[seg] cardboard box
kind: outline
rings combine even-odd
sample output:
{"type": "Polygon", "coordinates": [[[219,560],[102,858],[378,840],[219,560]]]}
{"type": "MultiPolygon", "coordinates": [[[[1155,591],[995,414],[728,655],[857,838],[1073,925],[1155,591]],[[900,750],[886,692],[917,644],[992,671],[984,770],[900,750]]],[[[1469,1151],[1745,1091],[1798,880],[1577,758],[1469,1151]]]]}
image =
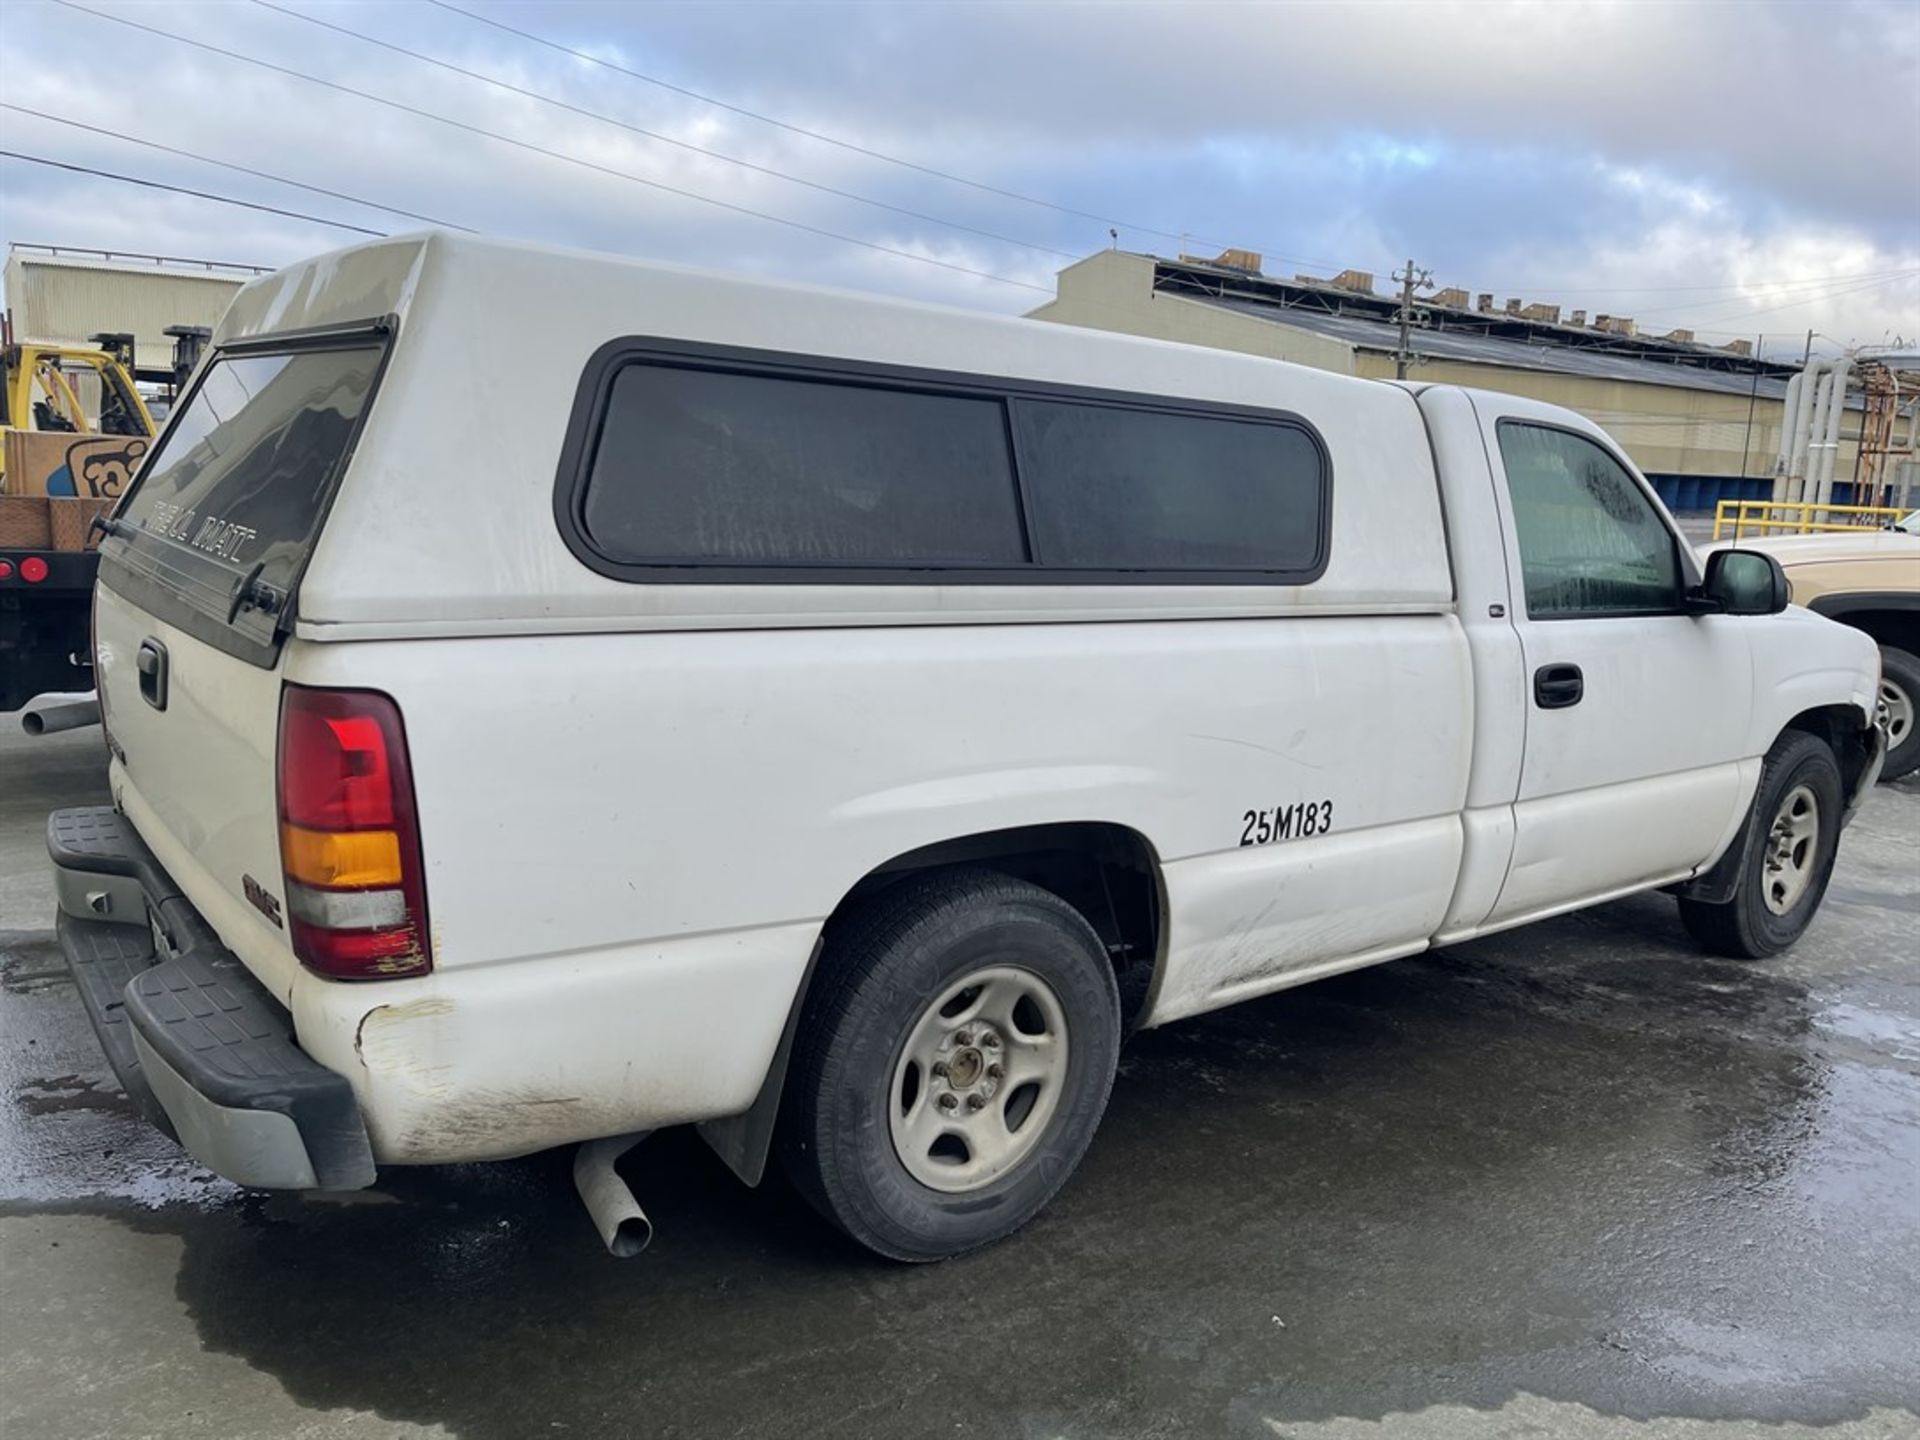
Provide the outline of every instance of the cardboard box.
{"type": "Polygon", "coordinates": [[[84,435],[9,430],[5,432],[4,492],[11,496],[49,496],[57,498],[117,499],[153,442],[147,437],[84,435]]]}

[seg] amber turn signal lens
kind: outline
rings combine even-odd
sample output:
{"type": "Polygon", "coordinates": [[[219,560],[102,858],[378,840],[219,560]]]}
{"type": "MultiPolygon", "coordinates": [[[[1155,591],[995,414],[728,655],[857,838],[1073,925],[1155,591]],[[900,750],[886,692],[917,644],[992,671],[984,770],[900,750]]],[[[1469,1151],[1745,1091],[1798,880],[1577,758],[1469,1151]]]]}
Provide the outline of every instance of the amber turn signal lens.
{"type": "Polygon", "coordinates": [[[282,854],[287,877],[304,884],[324,888],[352,888],[393,887],[401,884],[403,875],[398,836],[391,830],[321,832],[285,823],[282,828],[282,854]]]}

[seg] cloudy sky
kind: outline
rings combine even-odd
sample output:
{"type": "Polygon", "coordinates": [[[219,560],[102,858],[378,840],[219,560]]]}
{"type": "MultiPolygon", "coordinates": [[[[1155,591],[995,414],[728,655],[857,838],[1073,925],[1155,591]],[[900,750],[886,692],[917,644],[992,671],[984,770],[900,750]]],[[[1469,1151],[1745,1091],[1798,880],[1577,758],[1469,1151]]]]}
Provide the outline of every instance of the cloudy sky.
{"type": "Polygon", "coordinates": [[[418,229],[421,217],[494,233],[1018,311],[1044,300],[1059,266],[1107,243],[1164,254],[1231,244],[1265,252],[1269,273],[1391,270],[1410,255],[1444,284],[1636,316],[1644,329],[1695,328],[1704,340],[1766,332],[1769,350],[1798,350],[1812,327],[1822,347],[1920,337],[1920,3],[1200,4],[522,4],[485,0],[221,0],[217,3],[13,0],[0,10],[0,149],[300,212],[297,219],[0,159],[0,238],[273,264],[356,240],[356,231],[418,229]]]}

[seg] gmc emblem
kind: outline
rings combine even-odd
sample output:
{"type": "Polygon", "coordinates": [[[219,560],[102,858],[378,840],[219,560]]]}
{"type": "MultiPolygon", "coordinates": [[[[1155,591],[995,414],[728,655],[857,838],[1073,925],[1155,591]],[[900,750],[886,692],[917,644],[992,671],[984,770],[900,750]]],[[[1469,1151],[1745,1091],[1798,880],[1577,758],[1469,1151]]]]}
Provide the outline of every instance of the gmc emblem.
{"type": "Polygon", "coordinates": [[[251,874],[243,874],[243,891],[249,902],[270,920],[276,928],[283,928],[280,901],[266,890],[251,874]]]}

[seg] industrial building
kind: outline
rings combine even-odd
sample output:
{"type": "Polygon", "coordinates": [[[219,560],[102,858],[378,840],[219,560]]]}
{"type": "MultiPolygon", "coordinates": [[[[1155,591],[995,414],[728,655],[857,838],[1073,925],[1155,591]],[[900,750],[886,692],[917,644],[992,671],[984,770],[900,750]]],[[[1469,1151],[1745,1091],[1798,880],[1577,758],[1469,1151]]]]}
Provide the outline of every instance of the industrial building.
{"type": "MultiPolygon", "coordinates": [[[[1407,379],[1479,387],[1553,402],[1589,416],[1617,440],[1675,510],[1708,510],[1720,499],[1764,499],[1772,496],[1788,386],[1800,367],[1755,356],[1747,340],[1711,347],[1682,329],[1657,337],[1640,333],[1634,319],[1543,305],[1450,289],[1414,300],[1408,343],[1407,379]]],[[[1268,277],[1257,254],[1232,249],[1213,259],[1157,257],[1109,249],[1069,266],[1058,274],[1056,298],[1031,312],[1033,318],[1252,353],[1364,377],[1392,379],[1400,346],[1399,299],[1375,294],[1373,276],[1351,270],[1329,279],[1268,277]]],[[[1834,465],[1836,504],[1850,498],[1864,401],[1850,397],[1834,465]]]]}
{"type": "Polygon", "coordinates": [[[267,270],[256,266],[46,245],[10,244],[4,270],[7,339],[87,344],[100,334],[131,334],[134,338],[136,372],[142,380],[162,381],[170,377],[174,341],[164,333],[170,327],[214,327],[241,285],[267,270]]]}

